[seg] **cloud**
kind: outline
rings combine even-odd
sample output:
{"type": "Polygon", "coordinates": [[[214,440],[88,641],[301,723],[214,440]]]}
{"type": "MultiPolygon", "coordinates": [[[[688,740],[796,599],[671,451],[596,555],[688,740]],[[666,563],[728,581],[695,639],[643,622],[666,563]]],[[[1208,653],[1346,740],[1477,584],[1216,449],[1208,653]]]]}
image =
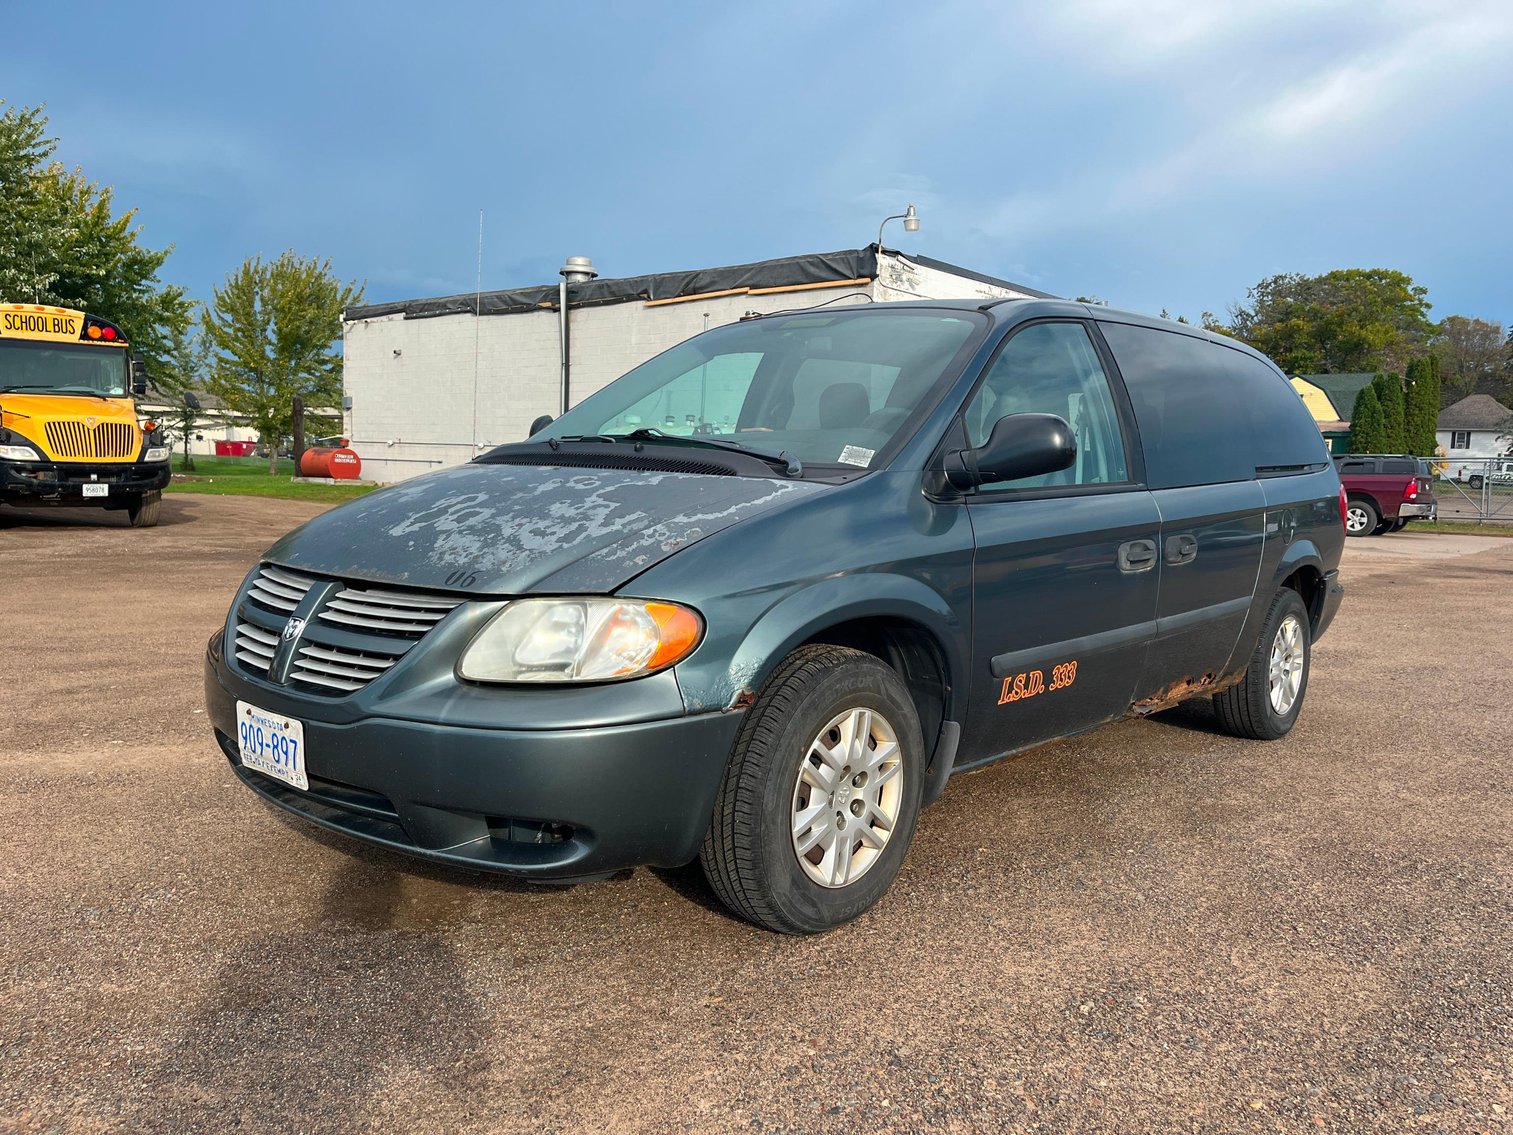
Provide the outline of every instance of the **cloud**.
{"type": "MultiPolygon", "coordinates": [[[[1197,131],[1170,135],[1170,141],[1146,160],[1115,174],[1085,168],[1059,183],[1027,187],[983,206],[982,232],[1013,243],[1206,198],[1237,185],[1260,190],[1346,170],[1407,144],[1418,132],[1484,98],[1489,89],[1513,87],[1504,63],[1513,39],[1513,10],[1473,3],[1445,16],[1439,6],[1395,5],[1386,35],[1358,34],[1355,50],[1336,54],[1279,89],[1253,83],[1238,93],[1217,94],[1197,131]]],[[[1181,53],[1207,55],[1238,29],[1206,16],[1186,19],[1121,57],[1157,66],[1144,49],[1154,42],[1165,54],[1164,69],[1181,53]]],[[[1067,20],[1106,16],[1105,36],[1132,30],[1133,18],[1105,0],[1079,0],[1067,20]]]]}

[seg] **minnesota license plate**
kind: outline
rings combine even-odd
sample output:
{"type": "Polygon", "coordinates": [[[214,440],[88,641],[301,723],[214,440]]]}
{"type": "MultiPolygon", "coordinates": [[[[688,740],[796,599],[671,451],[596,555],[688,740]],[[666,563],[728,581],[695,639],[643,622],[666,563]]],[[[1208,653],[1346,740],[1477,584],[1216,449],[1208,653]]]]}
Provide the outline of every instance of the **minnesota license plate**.
{"type": "Polygon", "coordinates": [[[236,707],[239,755],[243,765],[303,790],[309,789],[305,768],[303,725],[299,720],[265,710],[238,700],[236,707]]]}
{"type": "Polygon", "coordinates": [[[82,486],[83,492],[83,496],[87,498],[108,496],[109,489],[109,485],[104,483],[84,483],[82,486]]]}

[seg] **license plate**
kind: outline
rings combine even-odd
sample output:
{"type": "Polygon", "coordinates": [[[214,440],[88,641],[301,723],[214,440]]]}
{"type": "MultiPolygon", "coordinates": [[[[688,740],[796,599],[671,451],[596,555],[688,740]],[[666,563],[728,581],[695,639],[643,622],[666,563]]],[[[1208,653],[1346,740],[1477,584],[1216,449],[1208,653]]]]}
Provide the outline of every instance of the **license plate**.
{"type": "Polygon", "coordinates": [[[303,724],[299,720],[265,710],[245,702],[237,701],[236,706],[239,753],[242,764],[302,790],[308,790],[309,785],[305,770],[303,724]]]}
{"type": "Polygon", "coordinates": [[[108,496],[109,485],[104,483],[84,483],[82,487],[84,497],[88,498],[108,496]]]}

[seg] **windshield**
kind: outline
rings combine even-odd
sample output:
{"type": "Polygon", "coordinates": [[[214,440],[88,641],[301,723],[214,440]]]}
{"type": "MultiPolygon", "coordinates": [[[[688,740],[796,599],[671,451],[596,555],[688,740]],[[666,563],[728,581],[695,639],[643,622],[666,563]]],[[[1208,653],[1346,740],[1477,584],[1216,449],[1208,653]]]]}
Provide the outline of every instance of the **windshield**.
{"type": "Polygon", "coordinates": [[[128,361],[126,350],[115,348],[11,340],[0,342],[0,392],[91,395],[113,397],[125,396],[127,387],[128,361]]]}
{"type": "Polygon", "coordinates": [[[732,443],[767,454],[786,453],[805,464],[871,468],[893,439],[903,440],[928,394],[947,372],[953,373],[988,322],[976,312],[874,307],[858,311],[806,313],[748,321],[706,332],[652,359],[585,400],[535,436],[538,440],[586,435],[618,437],[645,429],[676,437],[732,443]]]}

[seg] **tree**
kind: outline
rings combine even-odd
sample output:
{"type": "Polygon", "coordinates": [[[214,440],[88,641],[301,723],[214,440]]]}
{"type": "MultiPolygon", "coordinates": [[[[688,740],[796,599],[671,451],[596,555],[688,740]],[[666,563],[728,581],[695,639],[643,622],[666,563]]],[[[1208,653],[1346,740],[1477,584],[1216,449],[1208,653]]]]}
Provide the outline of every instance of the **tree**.
{"type": "Polygon", "coordinates": [[[151,373],[164,365],[173,337],[188,327],[192,306],[182,288],[162,283],[157,275],[173,247],[157,252],[140,245],[141,227],[133,227],[134,209],[115,217],[111,189],[88,181],[80,170],[69,171],[52,158],[58,142],[46,134],[46,119],[40,108],[8,108],[0,118],[0,298],[45,303],[90,311],[120,325],[151,373]]]}
{"type": "Polygon", "coordinates": [[[1448,404],[1473,393],[1485,393],[1495,397],[1506,396],[1509,377],[1506,367],[1511,356],[1503,325],[1497,322],[1452,315],[1441,321],[1433,343],[1433,351],[1440,361],[1443,378],[1443,392],[1448,404]]]}
{"type": "Polygon", "coordinates": [[[1358,394],[1352,411],[1350,443],[1350,453],[1378,453],[1390,451],[1384,447],[1385,433],[1383,411],[1374,384],[1367,384],[1358,394]]]}
{"type": "Polygon", "coordinates": [[[1385,374],[1377,373],[1372,383],[1382,410],[1382,447],[1374,452],[1395,453],[1408,452],[1405,429],[1405,399],[1401,377],[1397,374],[1385,374]]]}
{"type": "Polygon", "coordinates": [[[1405,421],[1407,452],[1421,456],[1433,456],[1437,447],[1436,429],[1440,402],[1440,387],[1435,359],[1431,356],[1414,360],[1408,364],[1405,421]]]}
{"type": "Polygon", "coordinates": [[[209,352],[203,337],[191,326],[175,335],[164,367],[152,375],[152,386],[170,405],[171,409],[160,417],[166,420],[169,440],[182,442],[182,467],[188,471],[195,467],[188,447],[192,436],[201,426],[202,410],[197,393],[206,389],[209,369],[209,352]]]}
{"type": "Polygon", "coordinates": [[[1427,289],[1416,285],[1405,273],[1384,269],[1343,269],[1312,277],[1295,274],[1279,275],[1263,280],[1247,291],[1248,302],[1230,307],[1231,323],[1225,330],[1272,357],[1288,373],[1341,373],[1401,369],[1409,359],[1422,352],[1435,328],[1428,315],[1427,289]]]}
{"type": "Polygon", "coordinates": [[[330,260],[302,259],[289,250],[268,264],[259,257],[248,259],[214,293],[214,301],[202,319],[206,341],[213,352],[208,389],[234,411],[246,417],[269,450],[270,474],[277,471],[277,453],[281,440],[291,434],[296,397],[316,411],[340,405],[342,357],[338,349],[343,308],[360,301],[364,289],[358,283],[341,283],[332,273],[330,260]]]}

